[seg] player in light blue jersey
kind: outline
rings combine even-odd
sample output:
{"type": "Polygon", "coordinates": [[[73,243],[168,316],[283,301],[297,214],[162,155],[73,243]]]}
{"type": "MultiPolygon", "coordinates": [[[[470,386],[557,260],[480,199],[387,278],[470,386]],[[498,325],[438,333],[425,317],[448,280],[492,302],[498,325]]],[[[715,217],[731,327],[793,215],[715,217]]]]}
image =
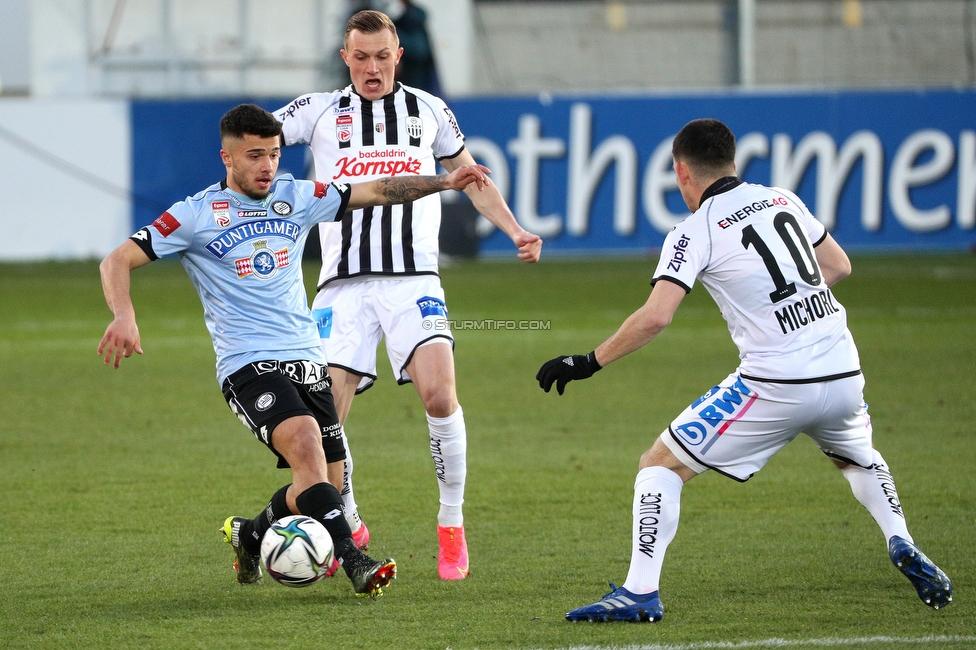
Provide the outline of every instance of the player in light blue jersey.
{"type": "Polygon", "coordinates": [[[262,536],[274,521],[290,514],[303,514],[321,522],[333,538],[336,555],[358,595],[376,597],[397,574],[394,560],[375,561],[356,547],[342,510],[341,488],[345,453],[317,328],[308,305],[301,269],[302,251],[311,225],[340,220],[347,209],[403,203],[446,189],[461,190],[474,182],[480,189],[489,183],[484,166],[467,165],[440,176],[405,176],[352,184],[326,184],[276,175],[279,161],[281,127],[273,115],[250,103],[231,109],[220,121],[221,156],[228,173],[225,180],[171,207],[149,226],[143,228],[106,257],[100,267],[105,298],[114,316],[97,348],[105,363],[119,369],[121,358],[143,353],[130,293],[130,271],[168,254],[178,255],[200,297],[217,359],[217,379],[232,411],[278,458],[278,467],[291,468],[293,482],[279,490],[256,518],[229,517],[220,531],[235,550],[238,582],[251,583],[261,580],[259,553],[262,536]]]}

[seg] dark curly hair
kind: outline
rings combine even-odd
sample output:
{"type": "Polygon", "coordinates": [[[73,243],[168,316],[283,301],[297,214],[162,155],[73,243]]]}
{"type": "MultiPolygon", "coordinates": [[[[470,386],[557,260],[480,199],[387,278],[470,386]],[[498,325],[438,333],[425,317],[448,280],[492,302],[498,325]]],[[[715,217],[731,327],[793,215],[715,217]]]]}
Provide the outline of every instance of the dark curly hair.
{"type": "Polygon", "coordinates": [[[281,125],[271,113],[253,104],[242,104],[233,108],[223,115],[220,122],[220,135],[222,140],[227,137],[242,138],[246,135],[253,135],[263,138],[280,136],[282,132],[281,125]]]}

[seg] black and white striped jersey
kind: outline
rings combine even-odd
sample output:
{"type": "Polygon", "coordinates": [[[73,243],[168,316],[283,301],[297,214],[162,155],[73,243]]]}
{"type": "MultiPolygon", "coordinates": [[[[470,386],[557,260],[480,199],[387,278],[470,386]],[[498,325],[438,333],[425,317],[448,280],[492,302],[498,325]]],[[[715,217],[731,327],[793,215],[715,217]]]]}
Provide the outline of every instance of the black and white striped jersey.
{"type": "MultiPolygon", "coordinates": [[[[307,143],[311,146],[316,179],[324,183],[369,181],[381,177],[406,174],[435,175],[437,161],[456,156],[464,149],[464,138],[451,111],[442,100],[424,91],[397,83],[392,93],[374,101],[364,100],[351,86],[335,92],[303,95],[274,113],[282,125],[285,144],[307,143]]],[[[402,275],[437,274],[438,243],[441,209],[438,195],[434,194],[407,204],[366,208],[353,211],[339,222],[319,225],[323,264],[318,283],[319,288],[333,280],[368,275],[402,275]]]]}

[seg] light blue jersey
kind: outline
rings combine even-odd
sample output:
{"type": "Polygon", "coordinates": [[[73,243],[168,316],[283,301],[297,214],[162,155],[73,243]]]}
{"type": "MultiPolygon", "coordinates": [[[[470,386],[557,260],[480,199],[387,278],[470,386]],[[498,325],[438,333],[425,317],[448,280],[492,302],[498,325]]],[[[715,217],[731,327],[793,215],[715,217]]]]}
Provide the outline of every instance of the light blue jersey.
{"type": "Polygon", "coordinates": [[[309,309],[304,284],[301,261],[306,238],[312,225],[341,219],[349,199],[349,186],[294,179],[289,173],[276,178],[268,196],[259,201],[234,192],[222,182],[180,202],[131,237],[152,260],[177,253],[199,295],[215,351],[218,383],[247,363],[262,360],[310,360],[325,364],[316,324],[309,309]]]}

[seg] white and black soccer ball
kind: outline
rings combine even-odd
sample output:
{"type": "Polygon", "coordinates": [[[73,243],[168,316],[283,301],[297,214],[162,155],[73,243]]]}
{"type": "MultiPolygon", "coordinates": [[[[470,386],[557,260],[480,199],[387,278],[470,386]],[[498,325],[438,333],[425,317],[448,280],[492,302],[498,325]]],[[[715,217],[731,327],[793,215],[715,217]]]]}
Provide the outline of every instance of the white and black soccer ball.
{"type": "Polygon", "coordinates": [[[303,587],[314,583],[326,576],[326,572],[333,561],[334,549],[331,537],[323,525],[308,516],[294,515],[277,520],[266,532],[261,543],[261,558],[269,575],[283,585],[294,587],[303,587]]]}

